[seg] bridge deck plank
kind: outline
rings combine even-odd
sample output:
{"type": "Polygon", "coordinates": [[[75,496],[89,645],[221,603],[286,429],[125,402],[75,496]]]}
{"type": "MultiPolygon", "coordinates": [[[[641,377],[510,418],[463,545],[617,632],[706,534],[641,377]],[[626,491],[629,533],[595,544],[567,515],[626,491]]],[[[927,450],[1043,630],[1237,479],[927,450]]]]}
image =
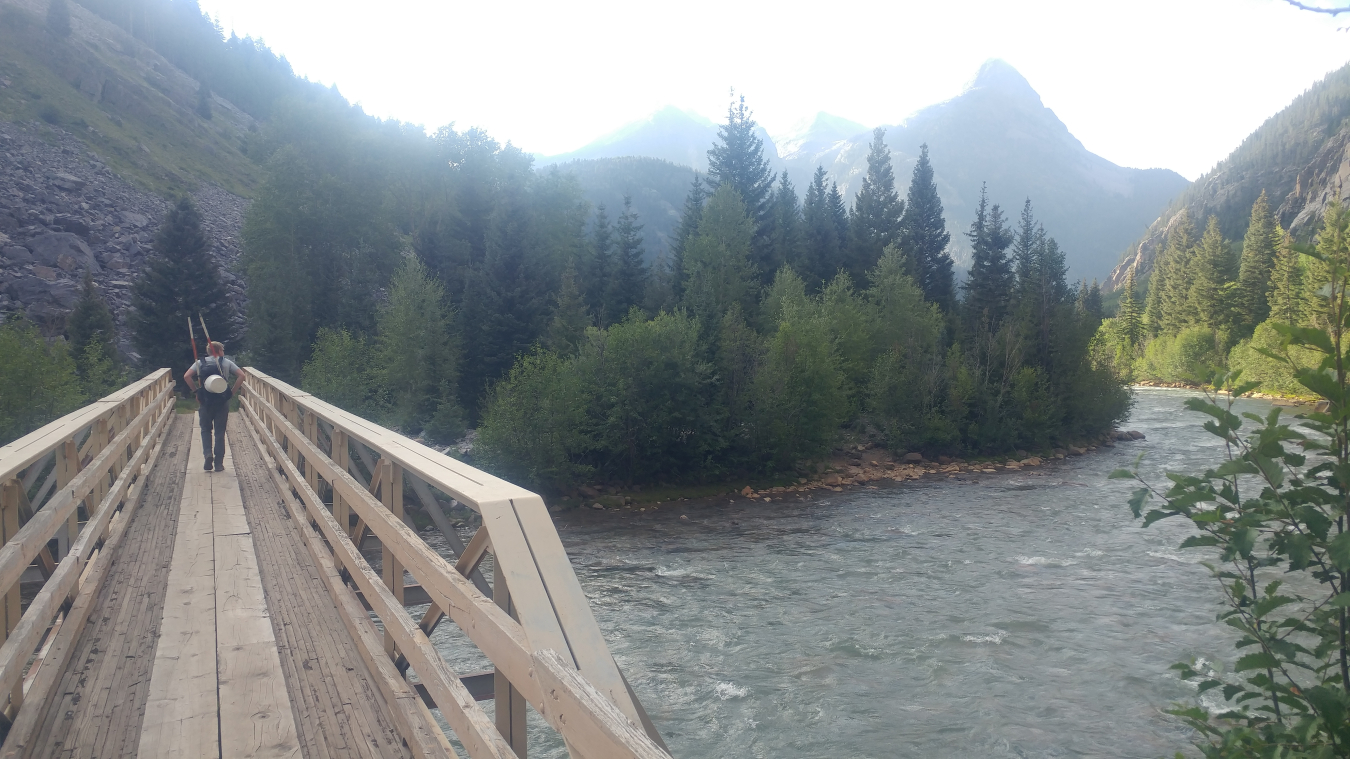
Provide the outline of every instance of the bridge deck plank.
{"type": "Polygon", "coordinates": [[[170,562],[177,525],[192,426],[189,417],[178,417],[170,423],[161,455],[140,494],[142,498],[96,602],[96,608],[76,642],[70,664],[58,684],[54,701],[44,716],[28,757],[133,756],[139,743],[156,644],[160,631],[170,562]]]}
{"type": "Polygon", "coordinates": [[[247,515],[284,673],[291,698],[303,755],[308,759],[319,757],[411,757],[391,718],[389,706],[341,620],[324,583],[252,440],[237,422],[230,425],[229,439],[247,515]]]}

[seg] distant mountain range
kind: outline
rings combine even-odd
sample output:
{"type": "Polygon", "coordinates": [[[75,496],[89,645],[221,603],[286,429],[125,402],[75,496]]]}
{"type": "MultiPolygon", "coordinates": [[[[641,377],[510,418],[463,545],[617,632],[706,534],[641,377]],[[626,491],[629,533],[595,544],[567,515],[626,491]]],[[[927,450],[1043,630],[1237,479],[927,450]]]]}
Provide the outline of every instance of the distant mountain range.
{"type": "MultiPolygon", "coordinates": [[[[921,144],[928,144],[958,264],[967,259],[965,232],[972,221],[982,182],[987,182],[991,200],[1002,205],[1010,218],[1019,215],[1024,200],[1030,197],[1037,218],[1066,251],[1072,277],[1103,278],[1118,259],[1121,250],[1140,238],[1162,210],[1188,186],[1187,180],[1171,170],[1123,168],[1085,149],[1017,71],[1001,60],[987,61],[963,93],[950,100],[921,110],[899,124],[886,127],[899,190],[904,193],[921,144]]],[[[866,157],[872,132],[864,125],[822,112],[801,127],[775,139],[761,132],[768,158],[775,169],[786,172],[801,194],[817,166],[823,166],[851,202],[866,173],[866,157]]],[[[707,150],[716,139],[716,125],[702,117],[669,106],[569,154],[536,158],[539,166],[579,161],[605,161],[624,156],[646,156],[705,171],[707,150]]],[[[664,220],[651,219],[648,240],[650,248],[665,233],[664,220]]],[[[683,196],[664,200],[678,210],[683,196]]],[[[595,194],[584,176],[581,181],[589,196],[595,194]]]]}
{"type": "Polygon", "coordinates": [[[1263,190],[1282,225],[1298,239],[1307,239],[1318,225],[1327,202],[1343,192],[1350,179],[1350,63],[1316,83],[1252,133],[1232,153],[1194,183],[1162,213],[1142,238],[1129,248],[1107,282],[1112,289],[1122,284],[1131,266],[1141,280],[1150,273],[1156,252],[1165,244],[1168,229],[1182,210],[1187,209],[1197,228],[1202,230],[1208,216],[1215,216],[1226,239],[1240,242],[1249,224],[1251,207],[1263,190]]]}

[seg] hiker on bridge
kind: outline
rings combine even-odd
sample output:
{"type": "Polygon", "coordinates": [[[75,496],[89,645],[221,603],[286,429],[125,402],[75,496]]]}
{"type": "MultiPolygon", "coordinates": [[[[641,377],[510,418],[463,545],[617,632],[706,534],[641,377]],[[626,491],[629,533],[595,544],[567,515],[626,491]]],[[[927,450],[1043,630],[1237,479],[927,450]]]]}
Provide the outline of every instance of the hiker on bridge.
{"type": "Polygon", "coordinates": [[[224,470],[225,439],[229,408],[229,399],[238,392],[243,382],[244,370],[224,356],[224,343],[212,341],[208,345],[206,358],[197,361],[186,371],[184,378],[187,384],[195,393],[199,403],[199,420],[202,438],[202,447],[205,458],[203,470],[220,472],[224,470]],[[230,387],[230,377],[235,379],[230,387]]]}

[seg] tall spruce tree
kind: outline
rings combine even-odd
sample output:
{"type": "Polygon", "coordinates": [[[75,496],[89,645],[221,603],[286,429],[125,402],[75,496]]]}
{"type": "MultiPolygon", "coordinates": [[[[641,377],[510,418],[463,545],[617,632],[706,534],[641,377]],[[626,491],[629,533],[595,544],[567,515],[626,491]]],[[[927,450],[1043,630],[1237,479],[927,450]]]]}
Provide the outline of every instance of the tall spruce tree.
{"type": "Polygon", "coordinates": [[[210,254],[210,242],[202,228],[200,214],[189,198],[182,198],[166,213],[156,237],[155,248],[133,290],[133,311],[129,316],[133,345],[140,355],[142,367],[146,369],[169,367],[184,393],[182,374],[194,360],[186,323],[190,317],[195,325],[199,314],[205,319],[213,337],[229,347],[234,338],[233,309],[221,280],[218,266],[210,254]]]}
{"type": "Polygon", "coordinates": [[[1227,299],[1226,285],[1230,279],[1230,258],[1228,246],[1219,229],[1217,217],[1210,216],[1206,230],[1186,269],[1186,278],[1190,283],[1187,304],[1187,310],[1190,324],[1215,329],[1227,329],[1231,322],[1231,313],[1227,299]]]}
{"type": "Polygon", "coordinates": [[[77,362],[88,346],[95,345],[100,352],[112,360],[116,358],[114,342],[116,336],[114,319],[106,302],[100,293],[90,274],[86,272],[84,277],[81,297],[67,319],[66,334],[77,362]]]}
{"type": "Polygon", "coordinates": [[[802,261],[794,264],[794,268],[811,291],[819,290],[827,280],[831,278],[841,262],[840,253],[841,242],[823,166],[818,166],[808,187],[803,206],[803,217],[805,228],[805,251],[802,261]]]}
{"type": "Polygon", "coordinates": [[[782,172],[773,197],[771,223],[769,234],[770,255],[769,259],[776,269],[788,264],[796,268],[801,266],[805,259],[806,241],[802,209],[795,190],[786,172],[782,172]]]}
{"type": "Polygon", "coordinates": [[[701,219],[704,203],[710,193],[704,184],[700,174],[696,172],[690,191],[686,197],[680,222],[671,245],[670,271],[671,275],[671,298],[678,303],[683,295],[684,271],[684,257],[689,240],[697,233],[699,223],[701,219]]]}
{"type": "Polygon", "coordinates": [[[1131,266],[1128,270],[1123,284],[1116,318],[1120,324],[1121,332],[1129,346],[1133,347],[1139,344],[1143,337],[1143,330],[1142,317],[1136,293],[1136,282],[1135,267],[1131,266]]]}
{"type": "Polygon", "coordinates": [[[631,195],[624,194],[623,210],[616,224],[615,231],[616,258],[609,282],[609,292],[606,298],[607,323],[621,322],[631,307],[642,305],[649,274],[644,258],[644,250],[641,232],[644,225],[638,223],[638,214],[632,208],[631,195]]]}
{"type": "Polygon", "coordinates": [[[1007,255],[1007,250],[1014,240],[1013,232],[1005,224],[1000,207],[996,204],[989,206],[986,186],[982,186],[976,217],[967,235],[972,245],[972,268],[964,285],[965,295],[964,307],[967,329],[974,330],[984,325],[992,332],[997,330],[1009,312],[1015,283],[1012,264],[1007,255]]]}
{"type": "MultiPolygon", "coordinates": [[[[1035,265],[1035,251],[1038,244],[1038,227],[1035,221],[1030,198],[1025,200],[1013,246],[1012,254],[1019,291],[1030,281],[1035,265]]],[[[1042,230],[1039,236],[1043,236],[1042,230]]]]}
{"type": "Polygon", "coordinates": [[[867,159],[867,172],[855,201],[849,221],[849,251],[846,268],[855,283],[862,283],[880,258],[885,247],[897,241],[904,207],[896,189],[890,151],[884,142],[885,128],[876,127],[867,159]]]}
{"type": "Polygon", "coordinates": [[[1171,224],[1166,246],[1155,262],[1154,273],[1157,288],[1156,309],[1158,333],[1175,334],[1194,322],[1194,311],[1189,301],[1191,281],[1189,277],[1190,261],[1194,253],[1194,229],[1188,211],[1183,210],[1180,216],[1171,224]]]}
{"type": "Polygon", "coordinates": [[[684,261],[687,279],[684,300],[685,307],[700,320],[703,330],[710,332],[719,328],[723,317],[734,305],[753,317],[758,276],[751,259],[753,225],[739,196],[731,186],[723,185],[708,199],[697,235],[690,241],[684,261]]]}
{"type": "Polygon", "coordinates": [[[586,330],[592,322],[584,297],[577,283],[576,265],[570,260],[564,268],[559,288],[553,297],[553,311],[545,342],[548,348],[563,354],[574,354],[580,345],[586,330]]]}
{"type": "Polygon", "coordinates": [[[946,228],[941,200],[938,194],[928,153],[928,148],[925,143],[920,149],[920,155],[914,169],[906,200],[899,236],[900,247],[913,263],[915,278],[928,300],[937,304],[948,314],[954,309],[954,262],[947,251],[950,235],[946,228]]]}
{"type": "Polygon", "coordinates": [[[1244,239],[1239,271],[1236,306],[1244,334],[1250,334],[1257,325],[1265,321],[1270,313],[1269,301],[1272,290],[1271,278],[1280,241],[1277,235],[1277,225],[1264,189],[1253,206],[1248,229],[1244,239]]]}
{"type": "Polygon", "coordinates": [[[428,271],[416,255],[408,254],[390,280],[388,301],[379,313],[376,352],[382,384],[389,394],[391,420],[405,432],[416,435],[439,413],[460,417],[456,399],[459,362],[458,346],[452,313],[447,304],[443,287],[428,271]]]}
{"type": "Polygon", "coordinates": [[[763,141],[756,133],[757,124],[742,95],[731,102],[728,108],[727,122],[718,128],[718,142],[708,152],[708,184],[712,191],[728,184],[741,199],[754,226],[752,262],[763,276],[772,277],[775,270],[770,259],[771,252],[768,237],[770,223],[774,175],[764,154],[763,141]]]}
{"type": "Polygon", "coordinates": [[[839,189],[837,182],[831,182],[830,189],[826,197],[830,217],[833,221],[839,246],[841,260],[830,270],[829,277],[833,276],[834,272],[841,265],[845,247],[849,238],[848,220],[848,209],[842,194],[839,189]]]}
{"type": "Polygon", "coordinates": [[[584,288],[587,303],[599,323],[609,324],[609,311],[607,300],[610,295],[610,282],[614,268],[614,234],[608,218],[604,204],[599,204],[596,209],[591,237],[589,255],[584,288]]]}
{"type": "Polygon", "coordinates": [[[106,302],[99,293],[91,275],[87,271],[84,277],[82,295],[67,320],[66,331],[80,384],[88,399],[100,398],[125,384],[125,375],[115,345],[115,323],[106,302]]]}
{"type": "Polygon", "coordinates": [[[1302,254],[1294,249],[1292,237],[1286,233],[1281,233],[1281,244],[1274,263],[1272,274],[1272,290],[1269,302],[1270,307],[1269,320],[1280,323],[1295,326],[1303,326],[1306,320],[1305,291],[1301,261],[1302,254]]]}

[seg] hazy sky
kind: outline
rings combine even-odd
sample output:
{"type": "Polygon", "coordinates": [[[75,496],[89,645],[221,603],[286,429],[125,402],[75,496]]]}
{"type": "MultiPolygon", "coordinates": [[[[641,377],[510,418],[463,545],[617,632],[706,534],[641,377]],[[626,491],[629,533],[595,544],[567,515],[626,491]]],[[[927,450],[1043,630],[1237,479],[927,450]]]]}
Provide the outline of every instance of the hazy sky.
{"type": "Polygon", "coordinates": [[[303,76],[333,85],[374,115],[435,126],[483,127],[496,138],[545,155],[569,151],[669,103],[721,120],[731,86],[744,93],[759,122],[776,135],[822,109],[869,125],[895,123],[923,106],[956,96],[986,58],[1001,57],[1018,69],[1087,148],[1123,166],[1172,168],[1192,180],[1230,152],[1249,133],[1323,75],[1350,59],[1350,17],[1333,18],[1296,10],[1280,0],[1082,0],[931,2],[747,2],[696,0],[673,2],[449,2],[433,0],[201,0],[201,6],[229,31],[262,38],[303,76]]]}

